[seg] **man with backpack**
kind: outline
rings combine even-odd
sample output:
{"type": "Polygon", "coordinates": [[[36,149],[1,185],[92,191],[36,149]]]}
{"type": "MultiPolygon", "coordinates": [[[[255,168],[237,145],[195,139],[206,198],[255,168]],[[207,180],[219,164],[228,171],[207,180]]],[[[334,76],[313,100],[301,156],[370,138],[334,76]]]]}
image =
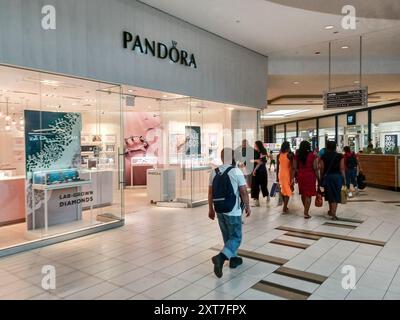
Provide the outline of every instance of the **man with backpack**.
{"type": "Polygon", "coordinates": [[[357,179],[359,163],[356,154],[352,152],[349,146],[345,146],[347,147],[344,147],[344,157],[346,177],[346,181],[349,199],[353,196],[352,192],[350,190],[350,185],[351,183],[354,187],[357,195],[359,193],[357,179]]]}
{"type": "Polygon", "coordinates": [[[212,221],[217,216],[224,243],[224,248],[220,253],[212,258],[212,262],[214,265],[214,272],[217,277],[221,278],[223,274],[222,270],[225,261],[229,261],[230,268],[235,268],[242,264],[242,258],[238,257],[237,253],[242,240],[242,210],[244,209],[248,218],[251,212],[245,177],[240,169],[236,167],[233,150],[229,148],[224,148],[221,153],[221,157],[223,164],[211,172],[209,184],[208,200],[209,204],[209,217],[212,221]]]}

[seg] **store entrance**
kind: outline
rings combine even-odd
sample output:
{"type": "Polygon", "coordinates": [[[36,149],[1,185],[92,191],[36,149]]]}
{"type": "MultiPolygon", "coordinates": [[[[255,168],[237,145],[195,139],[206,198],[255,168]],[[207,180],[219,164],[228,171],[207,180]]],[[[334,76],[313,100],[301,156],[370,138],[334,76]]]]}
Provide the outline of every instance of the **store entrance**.
{"type": "Polygon", "coordinates": [[[124,92],[131,90],[135,101],[134,106],[124,106],[124,119],[125,195],[125,201],[127,213],[141,210],[155,205],[163,207],[175,207],[182,208],[199,206],[207,203],[209,176],[212,169],[221,164],[220,154],[224,146],[236,147],[241,145],[241,140],[247,136],[253,137],[249,143],[254,144],[257,130],[257,113],[255,109],[206,101],[154,91],[124,88],[124,92]]]}

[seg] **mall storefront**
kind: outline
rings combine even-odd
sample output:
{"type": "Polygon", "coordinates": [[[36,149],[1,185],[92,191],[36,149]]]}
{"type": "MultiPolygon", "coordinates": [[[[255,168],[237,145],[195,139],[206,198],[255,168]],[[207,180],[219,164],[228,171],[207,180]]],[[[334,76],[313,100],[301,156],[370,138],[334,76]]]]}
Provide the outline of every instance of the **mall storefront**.
{"type": "Polygon", "coordinates": [[[0,256],[25,250],[120,226],[124,223],[124,216],[135,203],[134,190],[145,187],[147,194],[146,201],[172,206],[187,207],[203,204],[207,196],[208,176],[211,168],[219,163],[219,154],[224,146],[237,147],[245,137],[253,144],[259,133],[258,115],[266,100],[267,58],[222,39],[135,1],[71,1],[55,5],[58,24],[55,30],[42,29],[41,0],[28,2],[16,1],[17,5],[1,2],[0,21],[0,256]],[[21,37],[20,29],[28,30],[26,37],[21,37]],[[89,11],[78,11],[84,5],[89,11]],[[11,17],[20,17],[10,24],[11,17]],[[84,15],[92,11],[97,14],[84,15]]]}
{"type": "Polygon", "coordinates": [[[273,141],[280,144],[284,141],[290,141],[294,150],[298,148],[299,144],[302,140],[307,140],[311,142],[314,148],[324,148],[327,140],[333,140],[338,142],[338,147],[341,151],[344,146],[349,146],[355,152],[366,152],[378,154],[399,154],[400,136],[400,104],[395,102],[358,110],[350,111],[308,119],[278,124],[274,125],[272,132],[274,132],[273,141]],[[370,140],[373,146],[373,150],[366,150],[370,140]]]}
{"type": "Polygon", "coordinates": [[[284,141],[289,141],[294,151],[296,150],[302,140],[307,140],[311,142],[314,148],[323,149],[326,145],[326,141],[333,140],[338,142],[338,150],[342,151],[344,146],[350,146],[351,150],[357,153],[361,153],[360,157],[363,169],[366,171],[367,179],[370,185],[392,189],[396,190],[400,190],[400,175],[399,171],[400,165],[400,103],[394,102],[364,109],[344,112],[326,116],[274,125],[273,132],[275,133],[274,142],[280,144],[284,141]],[[372,148],[368,148],[369,142],[372,144],[372,148]]]}

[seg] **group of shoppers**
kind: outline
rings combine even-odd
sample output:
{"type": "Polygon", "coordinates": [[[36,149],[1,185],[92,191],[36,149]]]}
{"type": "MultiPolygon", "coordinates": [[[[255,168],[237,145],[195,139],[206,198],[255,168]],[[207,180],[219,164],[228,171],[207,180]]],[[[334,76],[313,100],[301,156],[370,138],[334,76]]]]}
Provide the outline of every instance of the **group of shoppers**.
{"type": "Polygon", "coordinates": [[[308,141],[302,141],[295,155],[290,150],[290,145],[287,141],[282,144],[281,151],[278,157],[277,178],[281,188],[281,193],[283,197],[283,213],[289,212],[288,205],[289,199],[293,192],[295,183],[298,184],[299,192],[304,208],[304,219],[310,219],[309,211],[311,206],[312,197],[324,194],[326,200],[329,204],[328,215],[334,220],[338,220],[336,213],[338,204],[342,202],[342,198],[348,191],[348,196],[352,197],[353,195],[350,189],[351,184],[354,186],[356,194],[358,194],[357,175],[361,170],[357,156],[347,145],[344,149],[344,154],[337,152],[337,145],[335,141],[327,141],[326,147],[317,153],[308,141]]]}
{"type": "MultiPolygon", "coordinates": [[[[246,216],[250,216],[251,210],[247,188],[251,186],[251,197],[254,201],[254,206],[260,206],[259,197],[261,193],[269,202],[267,162],[273,160],[272,154],[268,153],[261,141],[256,141],[253,148],[249,146],[247,140],[243,140],[242,145],[234,151],[226,147],[221,154],[223,165],[212,171],[210,177],[208,198],[209,202],[209,218],[213,220],[217,217],[224,242],[224,248],[220,253],[212,258],[215,273],[218,277],[222,277],[222,271],[225,261],[229,261],[229,268],[235,268],[242,264],[242,260],[237,254],[242,238],[242,214],[245,210],[246,216]]],[[[338,204],[342,202],[343,188],[350,190],[350,183],[354,186],[357,194],[357,175],[360,169],[359,162],[356,155],[348,147],[344,147],[344,154],[337,152],[336,142],[327,140],[326,147],[318,152],[312,149],[310,142],[302,141],[296,153],[291,152],[290,142],[284,142],[276,159],[276,180],[279,185],[283,204],[283,214],[289,213],[289,201],[294,192],[295,183],[297,183],[304,209],[304,219],[312,218],[309,213],[313,197],[322,195],[321,188],[329,205],[328,215],[334,220],[338,220],[336,213],[338,204]]]]}

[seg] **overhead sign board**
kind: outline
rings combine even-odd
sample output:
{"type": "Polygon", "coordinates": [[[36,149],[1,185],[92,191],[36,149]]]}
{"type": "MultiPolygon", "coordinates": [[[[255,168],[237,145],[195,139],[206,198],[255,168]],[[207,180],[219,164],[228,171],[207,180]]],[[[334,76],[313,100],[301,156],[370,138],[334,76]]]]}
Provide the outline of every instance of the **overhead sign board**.
{"type": "Polygon", "coordinates": [[[324,109],[333,109],[355,107],[368,107],[368,91],[367,87],[357,89],[345,91],[330,91],[324,92],[324,109]]]}

